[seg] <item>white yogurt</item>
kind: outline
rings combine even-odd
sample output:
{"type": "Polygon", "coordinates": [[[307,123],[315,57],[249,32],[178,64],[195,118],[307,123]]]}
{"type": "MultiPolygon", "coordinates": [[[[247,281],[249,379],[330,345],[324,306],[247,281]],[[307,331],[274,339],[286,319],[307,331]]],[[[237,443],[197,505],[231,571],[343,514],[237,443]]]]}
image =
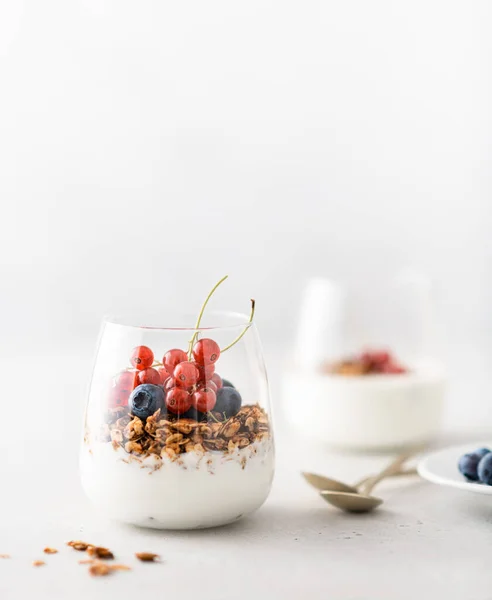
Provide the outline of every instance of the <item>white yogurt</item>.
{"type": "Polygon", "coordinates": [[[81,455],[81,470],[82,484],[88,497],[94,505],[112,519],[144,527],[164,529],[190,529],[212,527],[232,522],[252,512],[261,506],[268,496],[272,484],[274,469],[274,454],[272,440],[267,438],[229,454],[208,451],[203,454],[192,452],[181,454],[178,459],[173,461],[167,456],[161,459],[153,455],[142,458],[127,454],[122,448],[114,449],[111,443],[95,443],[90,446],[84,444],[81,455]]]}
{"type": "Polygon", "coordinates": [[[432,438],[439,428],[446,386],[444,371],[437,366],[424,366],[405,374],[393,375],[345,376],[292,371],[285,375],[283,389],[283,406],[288,421],[298,430],[313,439],[341,448],[359,450],[391,449],[422,444],[432,438]]]}

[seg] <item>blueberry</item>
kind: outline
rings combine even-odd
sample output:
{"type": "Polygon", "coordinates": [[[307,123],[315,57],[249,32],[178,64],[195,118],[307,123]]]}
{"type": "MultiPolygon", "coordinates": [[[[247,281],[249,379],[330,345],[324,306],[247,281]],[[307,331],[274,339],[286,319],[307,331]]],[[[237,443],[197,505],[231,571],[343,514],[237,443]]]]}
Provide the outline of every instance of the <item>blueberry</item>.
{"type": "Polygon", "coordinates": [[[164,406],[165,395],[163,389],[159,386],[151,384],[142,384],[135,388],[129,398],[129,404],[132,414],[144,420],[153,414],[160,408],[162,410],[164,406]]]}
{"type": "Polygon", "coordinates": [[[190,409],[181,415],[180,414],[180,418],[186,418],[198,421],[199,422],[205,421],[207,420],[207,416],[206,414],[199,411],[194,407],[192,406],[190,409]]]}
{"type": "Polygon", "coordinates": [[[235,388],[228,386],[224,386],[217,391],[217,399],[216,404],[213,410],[225,414],[227,418],[234,416],[239,412],[241,405],[241,397],[239,393],[235,388]]]}
{"type": "Polygon", "coordinates": [[[480,456],[481,457],[483,457],[491,452],[492,451],[488,448],[482,447],[484,448],[480,448],[474,451],[474,454],[476,454],[480,456]]]}
{"type": "Polygon", "coordinates": [[[481,448],[472,453],[468,453],[462,456],[459,461],[458,466],[460,472],[468,479],[472,481],[477,481],[479,477],[477,470],[479,463],[484,456],[491,454],[489,450],[485,448],[481,448]]]}
{"type": "Polygon", "coordinates": [[[492,485],[492,453],[488,452],[487,454],[480,459],[478,466],[478,477],[481,482],[487,485],[492,485]]]}
{"type": "Polygon", "coordinates": [[[197,412],[196,408],[192,406],[188,411],[179,415],[179,418],[183,418],[195,420],[198,420],[197,416],[197,412]]]}
{"type": "Polygon", "coordinates": [[[235,386],[229,381],[225,379],[222,379],[223,387],[230,387],[235,389],[235,386]]]}

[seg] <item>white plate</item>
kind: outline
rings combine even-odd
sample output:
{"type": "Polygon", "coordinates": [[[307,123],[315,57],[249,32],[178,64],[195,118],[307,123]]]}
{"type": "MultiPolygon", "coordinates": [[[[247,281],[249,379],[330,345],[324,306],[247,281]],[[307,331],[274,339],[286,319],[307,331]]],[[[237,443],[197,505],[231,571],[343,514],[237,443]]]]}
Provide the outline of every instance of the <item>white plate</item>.
{"type": "Polygon", "coordinates": [[[476,493],[492,495],[492,486],[467,481],[461,474],[458,469],[458,462],[460,457],[465,453],[472,452],[477,448],[486,447],[492,449],[491,441],[483,443],[470,443],[463,445],[450,447],[433,453],[424,458],[418,466],[418,471],[421,477],[439,485],[444,485],[453,487],[476,493]]]}

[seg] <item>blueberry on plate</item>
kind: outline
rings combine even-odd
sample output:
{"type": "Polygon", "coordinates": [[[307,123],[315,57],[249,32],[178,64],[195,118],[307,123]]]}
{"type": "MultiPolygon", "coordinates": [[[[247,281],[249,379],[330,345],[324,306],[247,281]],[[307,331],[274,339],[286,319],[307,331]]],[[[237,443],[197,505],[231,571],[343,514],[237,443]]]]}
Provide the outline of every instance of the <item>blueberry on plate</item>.
{"type": "Polygon", "coordinates": [[[238,413],[240,409],[242,400],[238,391],[232,387],[225,385],[217,391],[216,398],[216,405],[215,403],[214,411],[222,414],[225,413],[226,418],[232,417],[238,413]]]}
{"type": "Polygon", "coordinates": [[[222,383],[223,387],[230,387],[235,389],[235,386],[229,381],[225,379],[222,379],[222,383]]]}
{"type": "Polygon", "coordinates": [[[458,465],[459,470],[468,480],[472,481],[476,481],[479,479],[478,470],[478,465],[482,458],[490,454],[490,450],[486,448],[481,448],[471,453],[467,453],[460,458],[458,465]]]}
{"type": "Polygon", "coordinates": [[[474,451],[474,453],[482,457],[492,452],[491,451],[489,448],[482,447],[484,448],[480,448],[474,451]]]}
{"type": "Polygon", "coordinates": [[[490,452],[481,458],[478,464],[478,477],[481,482],[487,485],[492,485],[492,453],[490,452]]]}
{"type": "Polygon", "coordinates": [[[152,384],[141,384],[134,389],[129,399],[129,405],[132,414],[144,420],[153,414],[159,409],[163,409],[164,405],[165,395],[163,389],[159,386],[152,384]]]}

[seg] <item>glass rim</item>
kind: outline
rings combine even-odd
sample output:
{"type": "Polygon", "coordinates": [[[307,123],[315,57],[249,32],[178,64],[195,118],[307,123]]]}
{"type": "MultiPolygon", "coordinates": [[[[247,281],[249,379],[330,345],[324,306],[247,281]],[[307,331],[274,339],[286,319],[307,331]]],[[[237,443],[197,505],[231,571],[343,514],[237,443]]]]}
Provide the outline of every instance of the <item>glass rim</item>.
{"type": "Polygon", "coordinates": [[[102,321],[104,325],[108,324],[141,330],[164,331],[184,331],[191,332],[227,330],[241,328],[246,329],[251,327],[255,323],[249,321],[250,316],[237,311],[216,310],[207,311],[207,316],[230,317],[237,319],[237,322],[225,325],[212,325],[196,327],[186,327],[180,326],[176,327],[138,324],[131,322],[133,314],[110,314],[104,315],[102,321]]]}

